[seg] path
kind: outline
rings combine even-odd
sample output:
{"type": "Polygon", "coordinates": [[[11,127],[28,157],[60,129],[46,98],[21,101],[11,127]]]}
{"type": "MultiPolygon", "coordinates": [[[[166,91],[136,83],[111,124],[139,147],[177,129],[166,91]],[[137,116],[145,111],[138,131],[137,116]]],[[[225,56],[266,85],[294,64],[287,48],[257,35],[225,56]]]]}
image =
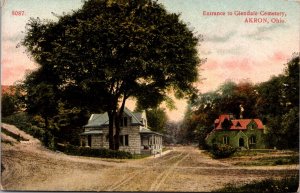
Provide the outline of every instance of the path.
{"type": "Polygon", "coordinates": [[[56,153],[43,148],[39,143],[31,144],[18,143],[13,146],[11,145],[2,143],[2,162],[5,168],[2,174],[2,187],[6,190],[71,191],[183,191],[208,192],[220,188],[228,183],[238,183],[240,184],[269,177],[281,177],[298,173],[299,165],[281,166],[258,166],[254,167],[244,166],[233,166],[222,161],[212,159],[200,150],[193,147],[176,147],[167,154],[154,158],[150,158],[135,160],[119,160],[70,156],[60,153],[56,153]]]}

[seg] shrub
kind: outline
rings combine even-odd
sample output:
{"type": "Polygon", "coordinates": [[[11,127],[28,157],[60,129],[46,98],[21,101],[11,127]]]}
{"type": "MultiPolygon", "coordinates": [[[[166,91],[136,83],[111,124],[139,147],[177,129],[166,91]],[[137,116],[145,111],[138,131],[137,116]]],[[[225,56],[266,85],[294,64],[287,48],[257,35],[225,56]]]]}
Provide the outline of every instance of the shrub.
{"type": "Polygon", "coordinates": [[[210,151],[212,154],[214,158],[225,158],[229,157],[234,154],[237,150],[237,148],[235,148],[229,145],[223,144],[213,144],[213,145],[210,149],[210,151]]]}
{"type": "Polygon", "coordinates": [[[132,154],[128,152],[115,150],[105,149],[104,148],[98,149],[94,149],[86,147],[81,147],[70,145],[57,145],[57,150],[61,151],[69,155],[84,156],[96,157],[109,158],[127,159],[133,158],[132,154]]]}
{"type": "MultiPolygon", "coordinates": [[[[39,127],[43,125],[39,124],[35,117],[33,117],[23,112],[12,115],[8,116],[2,119],[2,122],[16,126],[18,129],[22,130],[27,133],[38,139],[47,147],[52,150],[55,150],[55,139],[53,135],[48,131],[45,131],[43,128],[39,127]]],[[[25,139],[21,139],[20,136],[18,138],[14,137],[12,137],[16,139],[19,141],[25,139]]]]}
{"type": "Polygon", "coordinates": [[[281,192],[296,192],[298,188],[299,182],[299,175],[294,175],[296,176],[288,176],[281,179],[267,179],[260,181],[255,181],[251,183],[245,185],[239,186],[233,184],[229,184],[227,185],[223,188],[216,191],[217,192],[262,192],[266,193],[281,192]]]}
{"type": "Polygon", "coordinates": [[[31,123],[32,121],[32,117],[29,116],[25,113],[20,113],[12,115],[2,118],[2,122],[9,124],[15,125],[18,128],[33,136],[34,137],[40,139],[41,141],[44,134],[44,130],[42,128],[35,126],[31,123]]]}

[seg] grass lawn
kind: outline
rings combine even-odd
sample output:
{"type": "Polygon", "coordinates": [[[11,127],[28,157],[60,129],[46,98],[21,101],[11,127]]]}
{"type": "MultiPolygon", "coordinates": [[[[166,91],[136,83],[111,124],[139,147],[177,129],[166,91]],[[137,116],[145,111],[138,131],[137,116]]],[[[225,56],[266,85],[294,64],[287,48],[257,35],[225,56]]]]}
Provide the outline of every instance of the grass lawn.
{"type": "Polygon", "coordinates": [[[276,165],[284,165],[299,164],[299,153],[295,151],[287,150],[246,150],[242,151],[239,151],[235,153],[232,157],[234,163],[232,164],[236,165],[257,166],[262,166],[267,165],[265,166],[276,165]]]}
{"type": "Polygon", "coordinates": [[[286,177],[281,179],[271,179],[273,178],[263,180],[261,181],[256,181],[245,185],[239,186],[235,184],[229,184],[224,187],[224,188],[216,190],[216,192],[263,192],[267,193],[276,192],[296,192],[298,188],[299,182],[299,175],[295,176],[286,177]]]}

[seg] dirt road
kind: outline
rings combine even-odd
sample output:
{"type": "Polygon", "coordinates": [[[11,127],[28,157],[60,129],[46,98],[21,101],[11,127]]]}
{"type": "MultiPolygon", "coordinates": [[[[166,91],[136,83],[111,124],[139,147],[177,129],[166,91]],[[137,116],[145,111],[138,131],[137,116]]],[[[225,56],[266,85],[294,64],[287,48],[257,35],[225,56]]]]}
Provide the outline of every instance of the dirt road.
{"type": "Polygon", "coordinates": [[[119,160],[70,156],[60,153],[55,153],[44,148],[38,143],[20,143],[12,145],[2,143],[2,163],[4,167],[2,174],[2,186],[4,190],[73,191],[190,191],[194,191],[198,192],[205,191],[211,191],[220,188],[228,183],[243,183],[268,177],[281,177],[298,173],[299,165],[258,167],[241,166],[237,167],[221,161],[212,159],[201,151],[194,147],[176,147],[167,154],[160,157],[135,160],[119,160]]]}

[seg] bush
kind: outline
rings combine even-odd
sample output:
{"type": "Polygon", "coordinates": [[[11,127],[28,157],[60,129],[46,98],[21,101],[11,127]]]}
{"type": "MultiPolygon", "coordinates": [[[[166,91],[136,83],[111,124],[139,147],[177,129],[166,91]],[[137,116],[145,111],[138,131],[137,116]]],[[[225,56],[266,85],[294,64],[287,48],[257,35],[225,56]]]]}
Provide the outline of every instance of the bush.
{"type": "MultiPolygon", "coordinates": [[[[35,117],[33,117],[23,112],[8,116],[2,119],[2,122],[16,126],[18,129],[22,130],[27,133],[38,139],[47,147],[52,150],[55,150],[55,142],[54,137],[49,131],[45,131],[38,122],[35,117]]],[[[16,139],[19,141],[17,137],[16,139]]]]}
{"type": "Polygon", "coordinates": [[[229,145],[223,144],[217,145],[219,144],[213,144],[213,145],[210,149],[210,151],[212,154],[214,158],[225,158],[229,157],[234,154],[237,150],[237,148],[235,148],[229,145]]]}
{"type": "Polygon", "coordinates": [[[43,129],[32,124],[32,117],[29,116],[25,113],[19,113],[17,114],[16,114],[2,118],[2,122],[13,125],[36,138],[42,140],[42,136],[44,135],[44,131],[43,129]]]}
{"type": "Polygon", "coordinates": [[[281,192],[296,192],[298,188],[299,182],[299,174],[294,176],[285,177],[281,179],[267,179],[260,181],[255,181],[251,183],[242,186],[238,186],[233,184],[229,184],[227,185],[223,188],[216,191],[217,192],[262,192],[266,193],[281,192]]]}
{"type": "Polygon", "coordinates": [[[81,147],[70,145],[57,145],[57,150],[61,151],[69,155],[84,156],[96,157],[109,158],[128,159],[133,158],[132,154],[128,152],[106,149],[100,148],[102,149],[94,149],[86,147],[81,147]]]}

